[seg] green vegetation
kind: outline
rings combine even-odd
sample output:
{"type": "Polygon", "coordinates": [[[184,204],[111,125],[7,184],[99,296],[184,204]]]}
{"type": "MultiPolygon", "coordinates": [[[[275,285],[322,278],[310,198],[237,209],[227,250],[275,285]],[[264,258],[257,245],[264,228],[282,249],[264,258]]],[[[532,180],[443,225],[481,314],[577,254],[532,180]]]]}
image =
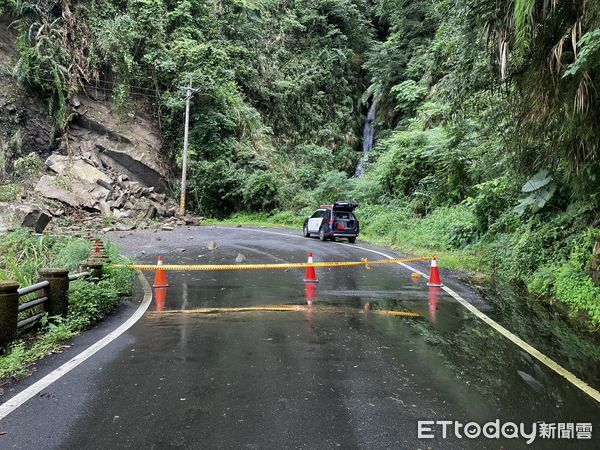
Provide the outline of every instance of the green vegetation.
{"type": "Polygon", "coordinates": [[[25,377],[28,373],[28,368],[31,364],[53,352],[61,351],[61,343],[77,334],[69,328],[64,322],[58,322],[50,323],[46,319],[42,321],[43,331],[31,341],[19,340],[12,344],[0,358],[0,379],[4,379],[8,377],[21,378],[25,377]]]}
{"type": "Polygon", "coordinates": [[[34,153],[30,153],[22,157],[16,159],[13,163],[14,170],[16,175],[21,176],[34,174],[40,172],[42,169],[43,165],[42,161],[38,155],[34,153]]]}
{"type": "Polygon", "coordinates": [[[47,101],[60,129],[64,130],[72,117],[67,106],[68,96],[89,84],[109,85],[123,121],[128,120],[135,105],[132,99],[139,94],[157,106],[164,141],[173,143],[167,150],[174,160],[178,160],[181,146],[181,117],[185,103],[178,86],[187,85],[191,76],[199,91],[192,102],[190,140],[190,201],[201,212],[222,217],[241,210],[259,211],[294,206],[296,194],[317,179],[323,169],[352,171],[358,157],[355,151],[362,128],[362,105],[360,100],[368,81],[363,65],[365,54],[372,45],[374,31],[367,2],[350,0],[282,3],[274,0],[209,2],[197,0],[149,0],[86,2],[46,0],[39,2],[16,1],[13,10],[20,35],[19,45],[20,59],[14,70],[16,78],[47,101]]]}
{"type": "Polygon", "coordinates": [[[9,172],[8,164],[11,159],[21,151],[23,145],[22,136],[20,130],[18,130],[8,139],[4,139],[0,141],[0,183],[2,183],[7,176],[9,172]]]}
{"type": "MultiPolygon", "coordinates": [[[[29,285],[37,282],[37,274],[39,269],[50,266],[54,255],[60,252],[60,247],[64,248],[67,243],[67,239],[63,240],[51,235],[43,235],[37,236],[30,232],[24,229],[20,229],[14,232],[0,235],[0,253],[3,257],[0,261],[0,280],[13,280],[18,282],[22,285],[29,285]]],[[[74,246],[80,241],[75,241],[74,246]]]]}
{"type": "Polygon", "coordinates": [[[426,0],[318,0],[307,2],[264,0],[143,0],[92,2],[45,0],[41,2],[14,1],[12,7],[20,32],[20,61],[14,75],[48,102],[62,130],[70,119],[66,99],[86,85],[109,81],[123,120],[130,118],[136,95],[146,97],[156,109],[168,154],[178,164],[184,104],[180,88],[192,80],[199,91],[192,101],[190,140],[190,204],[198,213],[221,219],[235,213],[297,226],[295,213],[308,211],[321,203],[343,198],[357,199],[365,236],[393,243],[402,249],[445,252],[458,264],[476,266],[521,286],[540,298],[557,299],[589,314],[592,324],[600,323],[599,290],[585,272],[600,211],[600,101],[600,3],[581,0],[564,1],[426,0]],[[376,140],[364,178],[353,178],[366,110],[377,99],[376,140]]]}
{"type": "MultiPolygon", "coordinates": [[[[11,376],[18,378],[25,376],[30,364],[52,352],[60,351],[62,342],[78,334],[106,316],[118,305],[121,298],[131,293],[132,273],[126,270],[107,269],[103,280],[97,283],[80,280],[70,284],[68,317],[64,319],[45,317],[36,333],[24,335],[10,346],[0,357],[0,379],[11,376]]],[[[24,230],[20,230],[0,236],[0,254],[4,255],[0,263],[0,279],[16,280],[23,286],[37,282],[37,271],[43,266],[62,267],[75,272],[80,262],[88,258],[90,245],[86,239],[73,239],[66,236],[36,236],[24,230]]],[[[125,262],[114,244],[108,243],[105,249],[113,262],[125,262]]]]}
{"type": "Polygon", "coordinates": [[[7,183],[9,184],[0,185],[0,202],[10,202],[18,200],[20,198],[22,191],[21,187],[15,183],[7,183]]]}

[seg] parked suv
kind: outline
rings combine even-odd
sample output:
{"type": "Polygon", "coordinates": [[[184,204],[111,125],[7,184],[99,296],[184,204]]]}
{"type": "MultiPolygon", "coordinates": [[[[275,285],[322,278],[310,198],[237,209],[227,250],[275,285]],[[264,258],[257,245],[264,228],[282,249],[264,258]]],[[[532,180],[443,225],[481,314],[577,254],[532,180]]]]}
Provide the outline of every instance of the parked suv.
{"type": "Polygon", "coordinates": [[[339,201],[331,205],[325,205],[320,208],[310,217],[305,220],[303,228],[303,236],[309,237],[313,234],[317,234],[322,242],[329,238],[333,240],[337,238],[347,238],[350,243],[354,243],[359,233],[359,222],[353,212],[359,205],[355,203],[346,201],[339,201]]]}

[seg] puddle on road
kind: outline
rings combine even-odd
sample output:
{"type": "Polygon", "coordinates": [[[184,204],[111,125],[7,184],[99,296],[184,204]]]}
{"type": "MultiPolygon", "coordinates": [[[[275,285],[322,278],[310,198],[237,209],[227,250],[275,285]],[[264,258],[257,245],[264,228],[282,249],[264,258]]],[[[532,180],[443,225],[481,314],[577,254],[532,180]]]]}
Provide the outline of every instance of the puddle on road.
{"type": "MultiPolygon", "coordinates": [[[[442,295],[433,309],[431,296],[429,300],[429,320],[408,323],[424,338],[428,345],[435,348],[440,358],[456,377],[483,395],[496,397],[503,413],[520,419],[572,422],[575,417],[598,424],[600,417],[599,405],[595,401],[499,334],[486,324],[455,303],[446,295],[442,295]]],[[[486,314],[596,389],[600,388],[600,341],[598,337],[577,329],[548,308],[525,297],[509,287],[504,286],[489,291],[485,299],[490,305],[486,314]]],[[[376,307],[388,309],[404,309],[407,304],[403,299],[396,297],[379,299],[372,302],[376,307]]],[[[392,336],[394,330],[387,330],[392,336]]]]}
{"type": "MultiPolygon", "coordinates": [[[[308,300],[317,307],[310,314],[319,315],[319,307],[340,308],[359,324],[367,320],[363,309],[368,305],[373,309],[417,312],[425,318],[419,320],[390,317],[379,317],[368,320],[378,324],[375,330],[393,345],[401,348],[405,343],[406,332],[410,333],[424,345],[413,352],[414,357],[430,363],[437,383],[460,383],[495,402],[503,415],[521,420],[562,419],[567,422],[574,417],[599,419],[599,408],[589,397],[511,343],[443,292],[426,288],[424,280],[412,280],[409,272],[401,268],[365,270],[361,267],[318,271],[321,283],[310,288],[302,284],[303,273],[299,271],[211,272],[186,272],[168,275],[174,281],[164,297],[155,301],[155,310],[188,310],[196,308],[231,307],[269,305],[306,305],[308,300]]],[[[594,387],[600,388],[600,347],[598,339],[577,330],[541,306],[527,301],[520,294],[505,288],[490,293],[485,301],[473,292],[460,292],[476,307],[594,387]]],[[[227,320],[233,327],[240,314],[275,314],[306,314],[297,312],[236,313],[227,320]]],[[[220,253],[218,262],[229,262],[238,252],[233,249],[229,254],[220,253]]],[[[197,320],[186,313],[185,322],[197,320]]],[[[285,260],[292,259],[283,252],[280,257],[285,260]]],[[[179,319],[171,318],[167,322],[176,324],[179,319]]]]}

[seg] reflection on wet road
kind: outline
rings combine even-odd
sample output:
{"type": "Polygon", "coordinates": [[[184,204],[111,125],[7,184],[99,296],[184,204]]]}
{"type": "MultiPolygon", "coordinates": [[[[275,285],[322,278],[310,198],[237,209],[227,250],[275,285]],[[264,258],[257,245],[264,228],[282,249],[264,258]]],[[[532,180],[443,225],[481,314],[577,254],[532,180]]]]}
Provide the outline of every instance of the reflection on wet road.
{"type": "MultiPolygon", "coordinates": [[[[591,422],[600,434],[600,407],[559,376],[540,365],[440,291],[427,289],[425,280],[415,280],[407,270],[395,265],[366,270],[362,267],[318,270],[320,282],[315,288],[305,288],[303,271],[172,272],[166,294],[155,299],[150,312],[98,360],[90,359],[85,376],[77,378],[77,371],[63,378],[62,385],[86,383],[83,396],[72,399],[58,393],[54,408],[65,419],[50,421],[55,437],[44,442],[46,447],[141,448],[430,448],[525,448],[524,440],[417,440],[417,420],[436,420],[537,422],[591,422]],[[200,308],[232,308],[265,305],[298,305],[290,310],[195,313],[200,308]],[[377,310],[411,311],[421,314],[421,319],[371,314],[377,310]],[[80,403],[75,417],[68,415],[74,401],[80,403]]],[[[118,241],[141,262],[151,263],[162,253],[166,263],[232,264],[240,252],[247,258],[246,263],[305,262],[308,251],[314,251],[316,260],[354,260],[367,254],[351,247],[252,232],[204,228],[188,231],[126,235],[118,241]],[[218,242],[217,249],[208,252],[206,244],[211,240],[218,242]]],[[[4,429],[34,413],[36,398],[7,418],[4,429]]],[[[585,448],[586,441],[536,440],[535,446],[585,448]]],[[[456,283],[453,287],[480,309],[492,310],[478,295],[456,283]]],[[[11,442],[35,444],[43,437],[44,426],[39,434],[11,442]]]]}

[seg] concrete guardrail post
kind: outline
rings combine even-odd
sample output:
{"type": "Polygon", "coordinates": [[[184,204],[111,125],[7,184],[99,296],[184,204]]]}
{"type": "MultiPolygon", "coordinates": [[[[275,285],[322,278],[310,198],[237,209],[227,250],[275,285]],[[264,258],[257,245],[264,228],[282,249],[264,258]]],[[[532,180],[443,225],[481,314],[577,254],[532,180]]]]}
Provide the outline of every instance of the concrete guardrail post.
{"type": "Polygon", "coordinates": [[[46,295],[49,299],[44,305],[49,317],[56,316],[66,317],[68,310],[68,295],[69,285],[68,270],[62,269],[52,269],[47,268],[40,270],[39,275],[41,281],[48,281],[49,285],[46,289],[46,295]]]}
{"type": "Polygon", "coordinates": [[[86,261],[81,263],[80,267],[82,271],[89,272],[91,281],[96,282],[100,281],[103,277],[103,269],[104,265],[102,262],[94,261],[86,261]]]}
{"type": "Polygon", "coordinates": [[[15,337],[17,330],[19,295],[18,293],[19,283],[12,281],[0,281],[0,347],[10,342],[15,337]]]}

